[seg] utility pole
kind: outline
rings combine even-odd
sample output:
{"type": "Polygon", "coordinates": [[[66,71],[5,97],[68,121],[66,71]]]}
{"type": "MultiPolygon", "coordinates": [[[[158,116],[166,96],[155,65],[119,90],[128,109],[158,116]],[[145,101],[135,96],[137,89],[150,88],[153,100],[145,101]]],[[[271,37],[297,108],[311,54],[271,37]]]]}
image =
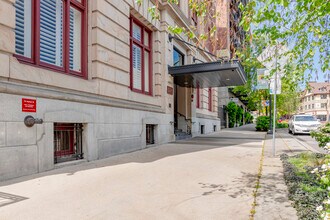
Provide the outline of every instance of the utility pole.
{"type": "Polygon", "coordinates": [[[267,134],[271,134],[273,133],[272,122],[272,97],[271,99],[272,95],[270,93],[269,95],[269,118],[270,122],[269,125],[269,129],[267,133],[267,134]]]}
{"type": "Polygon", "coordinates": [[[278,44],[276,44],[275,51],[275,74],[274,89],[273,94],[274,92],[274,102],[273,119],[273,136],[272,147],[273,155],[275,158],[275,138],[276,130],[275,132],[276,126],[276,102],[277,86],[277,56],[278,44]]]}
{"type": "Polygon", "coordinates": [[[326,115],[327,119],[326,117],[326,122],[329,122],[329,99],[327,94],[327,100],[325,104],[326,104],[326,105],[327,117],[326,115]]]}

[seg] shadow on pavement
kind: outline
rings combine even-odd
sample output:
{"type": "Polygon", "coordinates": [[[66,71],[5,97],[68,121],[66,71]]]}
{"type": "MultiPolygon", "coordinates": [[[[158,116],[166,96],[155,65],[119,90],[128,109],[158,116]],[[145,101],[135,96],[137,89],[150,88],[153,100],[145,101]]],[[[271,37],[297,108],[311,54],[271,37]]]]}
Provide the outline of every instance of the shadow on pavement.
{"type": "Polygon", "coordinates": [[[0,208],[4,206],[19,202],[25,200],[29,198],[24,197],[11,194],[2,192],[0,192],[0,208]]]}
{"type": "Polygon", "coordinates": [[[267,202],[271,203],[275,202],[282,203],[289,202],[286,206],[287,207],[291,207],[289,200],[288,201],[287,194],[286,185],[283,185],[283,178],[282,174],[278,173],[274,174],[275,173],[271,173],[267,174],[263,174],[261,182],[267,182],[267,184],[261,184],[262,186],[258,192],[257,199],[257,203],[263,202],[267,202]],[[260,198],[267,199],[267,201],[260,201],[260,198]]]}
{"type": "Polygon", "coordinates": [[[149,163],[168,157],[208,150],[219,148],[237,146],[249,148],[261,148],[261,142],[264,138],[264,133],[249,132],[251,131],[255,131],[254,126],[249,125],[238,128],[229,129],[209,135],[200,136],[189,140],[183,140],[136,151],[90,162],[56,169],[46,172],[34,174],[27,176],[5,181],[0,183],[0,186],[3,186],[38,178],[45,176],[62,174],[73,175],[77,172],[85,170],[93,169],[130,163],[149,163]],[[245,145],[250,143],[252,145],[245,145]],[[259,144],[254,145],[256,142],[259,144]]]}
{"type": "Polygon", "coordinates": [[[251,190],[253,190],[255,186],[257,178],[257,174],[253,174],[244,172],[241,172],[242,175],[234,180],[231,184],[220,184],[202,183],[198,183],[202,186],[200,187],[207,190],[201,194],[203,195],[201,196],[207,196],[209,195],[222,193],[227,195],[232,198],[246,197],[250,197],[251,195],[251,190]]]}

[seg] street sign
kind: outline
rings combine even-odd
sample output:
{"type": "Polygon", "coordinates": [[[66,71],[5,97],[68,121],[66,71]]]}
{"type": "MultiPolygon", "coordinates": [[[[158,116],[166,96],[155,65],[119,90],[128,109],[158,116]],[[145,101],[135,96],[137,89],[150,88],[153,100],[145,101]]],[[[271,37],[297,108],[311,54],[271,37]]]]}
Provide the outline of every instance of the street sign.
{"type": "MultiPolygon", "coordinates": [[[[281,94],[281,78],[279,77],[277,77],[276,93],[277,94],[281,94]]],[[[270,94],[274,94],[275,90],[275,80],[276,79],[272,78],[270,80],[270,94]]]]}
{"type": "Polygon", "coordinates": [[[288,61],[289,57],[284,54],[288,51],[287,47],[281,44],[276,44],[278,45],[270,46],[269,46],[257,57],[258,61],[262,63],[267,69],[271,70],[276,68],[276,62],[278,67],[277,71],[278,75],[278,76],[282,77],[284,73],[284,67],[288,61]],[[277,52],[276,50],[277,48],[277,52]]]}
{"type": "Polygon", "coordinates": [[[268,69],[257,69],[257,84],[256,89],[259,90],[264,89],[268,89],[268,80],[266,78],[267,75],[266,75],[268,71],[266,70],[268,69]]]}
{"type": "Polygon", "coordinates": [[[268,101],[270,100],[264,100],[263,99],[262,104],[265,108],[267,106],[268,107],[270,102],[268,101]]]}

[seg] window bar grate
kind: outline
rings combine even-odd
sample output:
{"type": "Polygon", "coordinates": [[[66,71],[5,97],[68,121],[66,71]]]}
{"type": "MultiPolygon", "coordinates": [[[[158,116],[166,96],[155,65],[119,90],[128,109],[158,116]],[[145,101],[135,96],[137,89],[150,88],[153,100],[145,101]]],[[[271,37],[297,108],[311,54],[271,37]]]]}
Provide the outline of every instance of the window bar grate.
{"type": "Polygon", "coordinates": [[[82,136],[83,127],[82,124],[76,123],[55,123],[54,126],[54,162],[56,163],[74,160],[83,159],[82,136]]]}

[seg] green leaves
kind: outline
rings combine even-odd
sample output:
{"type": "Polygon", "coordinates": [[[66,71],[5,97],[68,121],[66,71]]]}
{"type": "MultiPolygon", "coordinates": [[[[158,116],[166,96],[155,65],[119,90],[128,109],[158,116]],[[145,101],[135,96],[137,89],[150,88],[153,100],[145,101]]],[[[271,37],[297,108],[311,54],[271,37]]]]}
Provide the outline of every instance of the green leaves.
{"type": "Polygon", "coordinates": [[[235,102],[234,104],[234,102],[232,102],[232,101],[228,103],[227,108],[228,115],[229,119],[229,127],[234,127],[237,122],[237,111],[238,107],[235,102]]]}
{"type": "Polygon", "coordinates": [[[143,5],[142,4],[142,0],[135,0],[135,3],[139,6],[143,5]]]}
{"type": "Polygon", "coordinates": [[[173,26],[175,27],[169,26],[168,29],[171,33],[175,34],[179,34],[183,33],[185,29],[183,27],[173,26]]]}
{"type": "Polygon", "coordinates": [[[330,1],[316,0],[251,0],[244,8],[241,4],[240,9],[243,9],[243,18],[240,24],[245,30],[249,30],[249,26],[253,25],[253,40],[256,40],[255,36],[265,35],[268,42],[265,44],[271,44],[274,42],[280,42],[287,45],[290,51],[290,62],[300,67],[299,71],[291,72],[286,74],[295,75],[288,77],[300,81],[305,81],[304,74],[309,71],[315,71],[315,69],[320,69],[323,71],[329,71],[330,55],[330,1]],[[314,62],[314,60],[319,60],[319,63],[314,62]]]}
{"type": "Polygon", "coordinates": [[[148,10],[149,14],[152,16],[152,20],[159,20],[160,18],[160,14],[158,10],[157,6],[151,6],[153,7],[149,7],[148,10]]]}
{"type": "Polygon", "coordinates": [[[288,7],[289,5],[289,4],[288,0],[281,0],[281,3],[280,4],[285,7],[288,7]]]}

